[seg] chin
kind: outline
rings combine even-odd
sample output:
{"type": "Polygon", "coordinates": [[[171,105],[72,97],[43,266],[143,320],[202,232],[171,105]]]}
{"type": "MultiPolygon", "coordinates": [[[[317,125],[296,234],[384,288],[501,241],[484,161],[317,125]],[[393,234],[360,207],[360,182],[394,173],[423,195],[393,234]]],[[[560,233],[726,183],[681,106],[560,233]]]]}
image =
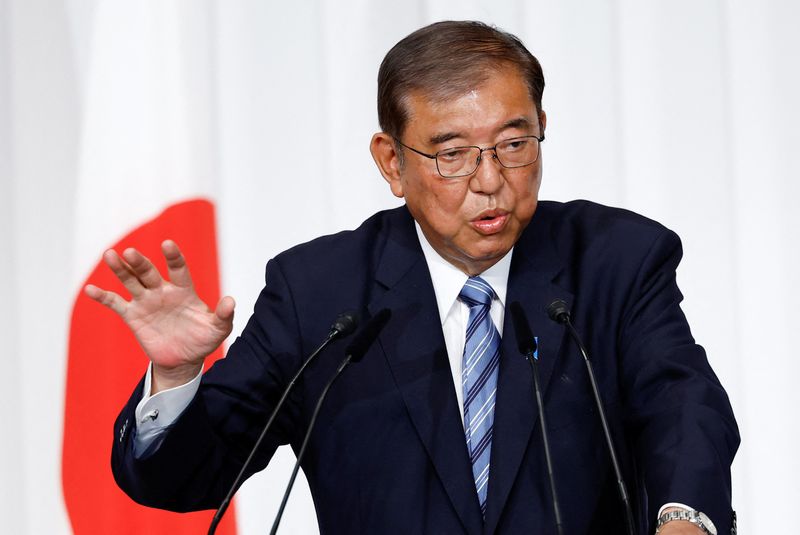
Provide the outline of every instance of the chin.
{"type": "Polygon", "coordinates": [[[485,250],[478,252],[473,256],[471,258],[474,263],[493,263],[500,260],[502,258],[511,250],[511,246],[495,248],[489,250],[485,250]]]}
{"type": "Polygon", "coordinates": [[[517,235],[515,232],[513,237],[505,233],[502,235],[498,235],[490,237],[481,249],[476,258],[482,258],[489,259],[493,258],[498,259],[504,256],[515,245],[517,235]]]}

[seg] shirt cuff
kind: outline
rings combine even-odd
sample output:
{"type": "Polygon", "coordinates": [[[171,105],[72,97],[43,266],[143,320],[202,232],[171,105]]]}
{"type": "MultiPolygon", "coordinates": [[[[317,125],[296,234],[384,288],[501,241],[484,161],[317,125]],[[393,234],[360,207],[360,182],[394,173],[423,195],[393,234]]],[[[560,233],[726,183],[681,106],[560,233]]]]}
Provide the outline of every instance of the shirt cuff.
{"type": "Polygon", "coordinates": [[[192,401],[199,388],[203,370],[201,368],[196,377],[186,384],[159,392],[151,396],[152,362],[148,367],[144,382],[143,395],[135,410],[136,428],[134,443],[134,454],[137,455],[147,450],[150,445],[174,422],[192,401]]]}
{"type": "Polygon", "coordinates": [[[667,508],[675,507],[683,509],[689,511],[695,511],[695,509],[687,505],[680,503],[675,502],[671,502],[663,505],[658,511],[657,518],[661,516],[667,508]]]}

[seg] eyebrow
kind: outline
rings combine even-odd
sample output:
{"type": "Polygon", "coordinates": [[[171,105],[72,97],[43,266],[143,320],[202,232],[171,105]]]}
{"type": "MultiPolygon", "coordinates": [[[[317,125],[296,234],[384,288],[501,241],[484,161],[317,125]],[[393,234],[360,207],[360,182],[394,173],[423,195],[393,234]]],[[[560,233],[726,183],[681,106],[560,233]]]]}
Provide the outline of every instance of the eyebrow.
{"type": "Polygon", "coordinates": [[[531,122],[527,118],[523,117],[517,117],[519,118],[512,119],[503,124],[500,130],[504,130],[510,128],[525,128],[531,126],[531,122]]]}
{"type": "Polygon", "coordinates": [[[462,134],[455,132],[448,132],[446,133],[438,134],[430,137],[428,142],[432,145],[435,145],[447,142],[448,141],[462,136],[462,134]]]}
{"type": "MultiPolygon", "coordinates": [[[[500,126],[499,131],[505,130],[511,128],[527,128],[531,127],[531,121],[524,117],[519,117],[507,121],[500,126]]],[[[447,133],[438,134],[430,137],[428,141],[432,145],[436,145],[441,144],[456,138],[463,137],[463,134],[456,132],[445,132],[447,133]]]]}

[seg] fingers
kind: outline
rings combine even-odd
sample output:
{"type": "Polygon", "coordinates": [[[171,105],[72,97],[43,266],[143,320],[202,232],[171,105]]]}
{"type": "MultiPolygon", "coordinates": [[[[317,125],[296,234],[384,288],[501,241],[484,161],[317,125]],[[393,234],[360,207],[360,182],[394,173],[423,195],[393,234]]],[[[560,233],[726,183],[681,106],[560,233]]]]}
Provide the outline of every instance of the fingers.
{"type": "Polygon", "coordinates": [[[89,284],[84,289],[87,296],[109,308],[121,316],[123,316],[126,310],[128,303],[116,293],[100,289],[96,286],[89,284]]]}
{"type": "Polygon", "coordinates": [[[144,287],[142,283],[135,274],[131,266],[124,260],[113,250],[107,250],[103,255],[104,261],[131,294],[135,297],[140,295],[144,291],[144,287]]]}
{"type": "MultiPolygon", "coordinates": [[[[141,295],[145,289],[155,289],[161,286],[164,281],[157,269],[148,258],[143,255],[136,249],[128,248],[120,256],[113,250],[106,251],[103,257],[105,262],[134,297],[141,295]]],[[[176,243],[171,240],[167,240],[162,243],[162,251],[167,263],[169,278],[177,286],[188,288],[192,287],[192,279],[186,262],[176,243]]]]}
{"type": "Polygon", "coordinates": [[[103,256],[104,261],[131,294],[134,297],[139,297],[147,289],[158,289],[164,281],[151,261],[134,248],[127,248],[121,256],[112,249],[106,251],[103,256]]]}
{"type": "Polygon", "coordinates": [[[127,263],[133,274],[145,288],[152,289],[158,288],[162,284],[163,280],[160,274],[150,260],[143,255],[138,250],[131,248],[127,248],[123,253],[122,257],[127,263]]]}
{"type": "Polygon", "coordinates": [[[218,302],[215,312],[215,316],[218,321],[228,332],[232,327],[232,321],[234,314],[235,302],[233,298],[229,296],[225,296],[218,302]]]}
{"type": "Polygon", "coordinates": [[[162,243],[162,251],[167,263],[169,277],[172,283],[177,286],[189,288],[193,284],[189,270],[185,260],[176,243],[171,240],[167,240],[162,243]]]}

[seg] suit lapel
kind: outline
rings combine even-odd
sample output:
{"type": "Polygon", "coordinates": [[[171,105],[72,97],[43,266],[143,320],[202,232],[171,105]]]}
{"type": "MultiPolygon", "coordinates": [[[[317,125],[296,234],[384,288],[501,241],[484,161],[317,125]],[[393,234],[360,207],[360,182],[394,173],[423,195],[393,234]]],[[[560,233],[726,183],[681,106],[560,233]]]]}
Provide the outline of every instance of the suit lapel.
{"type": "Polygon", "coordinates": [[[482,522],[451,372],[433,288],[428,269],[414,230],[413,221],[409,216],[405,220],[391,229],[377,272],[377,281],[386,291],[377,293],[369,307],[372,314],[383,308],[390,308],[393,316],[380,336],[379,340],[412,422],[450,499],[467,533],[480,534],[482,522]]]}
{"type": "MultiPolygon", "coordinates": [[[[505,313],[492,446],[490,476],[484,534],[494,533],[529,445],[534,428],[539,426],[530,365],[518,351],[510,314],[505,313]]],[[[538,212],[515,247],[509,276],[506,309],[510,303],[519,302],[525,311],[533,334],[539,338],[539,367],[541,386],[545,398],[564,334],[563,327],[550,320],[546,312],[547,305],[558,297],[571,305],[573,294],[552,281],[562,269],[550,239],[549,225],[546,217],[538,212]]],[[[544,455],[540,452],[532,452],[534,455],[544,455]]]]}

